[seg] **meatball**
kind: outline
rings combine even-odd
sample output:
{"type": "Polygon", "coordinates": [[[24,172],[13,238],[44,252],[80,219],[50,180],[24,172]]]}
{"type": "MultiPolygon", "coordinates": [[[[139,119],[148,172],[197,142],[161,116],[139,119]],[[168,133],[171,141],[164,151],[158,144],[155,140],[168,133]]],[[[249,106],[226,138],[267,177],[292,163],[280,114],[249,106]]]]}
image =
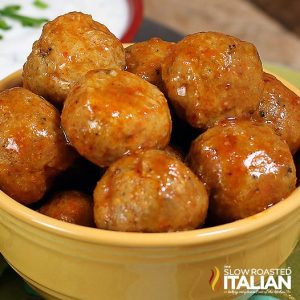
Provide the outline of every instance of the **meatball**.
{"type": "Polygon", "coordinates": [[[50,217],[66,222],[86,226],[93,227],[94,223],[93,218],[93,211],[92,198],[88,195],[78,191],[73,190],[71,191],[67,191],[61,192],[55,195],[45,204],[39,209],[39,212],[50,217]]]}
{"type": "Polygon", "coordinates": [[[168,53],[171,47],[174,43],[164,41],[159,38],[153,38],[143,42],[133,44],[125,49],[126,63],[126,67],[127,71],[135,74],[155,85],[161,90],[164,90],[163,84],[161,76],[161,63],[168,53]]]}
{"type": "Polygon", "coordinates": [[[60,126],[60,116],[57,110],[49,103],[40,97],[23,88],[14,88],[0,92],[0,141],[1,145],[0,150],[0,187],[3,191],[16,200],[26,205],[30,204],[39,200],[48,189],[54,177],[59,173],[67,168],[72,162],[75,154],[67,144],[64,134],[60,126]]]}
{"type": "Polygon", "coordinates": [[[162,93],[154,86],[136,75],[130,73],[125,71],[107,70],[95,70],[87,73],[85,77],[74,86],[67,98],[62,113],[62,124],[71,142],[80,154],[96,164],[100,166],[107,166],[122,156],[139,151],[155,148],[156,149],[162,149],[169,143],[171,131],[171,121],[170,114],[167,102],[162,93]]]}
{"type": "Polygon", "coordinates": [[[163,151],[157,150],[149,150],[144,152],[124,157],[112,164],[98,183],[94,192],[94,216],[95,222],[98,228],[121,231],[138,232],[166,232],[193,229],[203,224],[207,213],[208,203],[208,197],[204,186],[188,167],[179,160],[163,151]]]}
{"type": "Polygon", "coordinates": [[[295,93],[290,90],[282,83],[273,76],[267,73],[264,73],[264,92],[258,108],[254,115],[254,120],[264,123],[272,128],[280,136],[286,141],[289,146],[292,153],[294,154],[300,147],[300,98],[295,93]]]}
{"type": "Polygon", "coordinates": [[[263,74],[262,65],[255,46],[250,43],[242,41],[237,38],[219,33],[211,32],[193,34],[186,37],[178,43],[174,45],[162,64],[162,77],[167,90],[167,93],[178,114],[192,126],[198,128],[209,128],[222,119],[230,118],[248,114],[254,111],[258,105],[263,91],[263,82],[262,78],[263,74]]]}
{"type": "Polygon", "coordinates": [[[210,204],[209,211],[211,216],[215,219],[217,223],[228,222],[247,217],[262,211],[273,205],[289,195],[295,187],[296,179],[294,162],[287,144],[277,136],[273,130],[267,126],[255,124],[249,121],[234,121],[222,123],[208,130],[197,138],[192,144],[188,158],[189,163],[192,169],[205,184],[210,193],[210,204]]]}
{"type": "Polygon", "coordinates": [[[77,12],[72,12],[58,17],[44,26],[40,39],[34,43],[32,50],[23,69],[23,77],[24,87],[44,97],[48,100],[54,103],[63,103],[72,85],[82,76],[90,70],[101,68],[110,68],[122,69],[125,65],[125,55],[123,47],[120,41],[103,25],[93,20],[91,16],[77,12]]]}
{"type": "Polygon", "coordinates": [[[171,155],[179,160],[184,161],[184,155],[182,151],[176,147],[169,145],[163,150],[166,152],[170,155],[171,155]]]}

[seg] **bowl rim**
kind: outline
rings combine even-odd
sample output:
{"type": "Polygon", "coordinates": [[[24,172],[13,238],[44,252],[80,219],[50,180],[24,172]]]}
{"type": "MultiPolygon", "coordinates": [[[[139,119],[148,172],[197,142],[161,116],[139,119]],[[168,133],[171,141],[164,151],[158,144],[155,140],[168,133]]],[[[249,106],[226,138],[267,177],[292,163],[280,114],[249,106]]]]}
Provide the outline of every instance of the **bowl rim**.
{"type": "Polygon", "coordinates": [[[121,39],[122,42],[125,43],[131,42],[136,34],[140,26],[143,19],[143,9],[144,5],[143,4],[143,0],[127,0],[127,2],[129,9],[130,17],[129,24],[121,39]]]}
{"type": "MultiPolygon", "coordinates": [[[[177,247],[199,245],[203,245],[230,239],[240,236],[247,235],[272,225],[294,212],[300,208],[300,186],[288,197],[270,208],[252,216],[233,222],[217,226],[186,231],[163,233],[146,233],[124,232],[112,231],[95,228],[91,228],[68,223],[57,220],[42,214],[17,202],[0,190],[0,208],[11,216],[29,225],[58,236],[89,243],[103,245],[131,248],[150,247],[148,248],[159,247],[177,247]]],[[[300,215],[298,221],[300,220],[300,215]]]]}
{"type": "MultiPolygon", "coordinates": [[[[0,210],[2,210],[11,216],[29,225],[56,235],[78,241],[101,245],[123,247],[139,248],[144,247],[150,248],[157,247],[178,247],[209,244],[219,242],[226,239],[230,239],[249,234],[273,225],[277,222],[300,209],[300,187],[298,187],[286,198],[273,206],[259,213],[249,217],[229,223],[212,227],[198,229],[187,231],[163,233],[149,233],[119,232],[81,226],[60,221],[44,215],[25,206],[19,203],[0,190],[0,210]]],[[[11,87],[16,83],[21,82],[21,70],[13,73],[0,81],[0,91],[6,87],[11,87]]],[[[275,74],[273,74],[289,88],[300,96],[300,90],[275,74]]],[[[300,213],[298,213],[298,220],[294,220],[295,223],[300,221],[300,213]]]]}

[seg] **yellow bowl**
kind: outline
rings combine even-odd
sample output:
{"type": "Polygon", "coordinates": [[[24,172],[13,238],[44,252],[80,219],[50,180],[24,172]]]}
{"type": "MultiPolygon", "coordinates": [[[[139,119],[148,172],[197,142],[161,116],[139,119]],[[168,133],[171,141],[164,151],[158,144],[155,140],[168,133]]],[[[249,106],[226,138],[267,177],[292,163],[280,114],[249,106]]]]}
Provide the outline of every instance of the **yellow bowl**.
{"type": "MultiPolygon", "coordinates": [[[[31,285],[47,299],[84,299],[91,300],[108,299],[112,300],[117,299],[131,300],[138,299],[170,299],[174,300],[185,299],[231,299],[232,295],[225,294],[222,288],[210,284],[211,270],[217,268],[222,272],[224,265],[229,265],[233,268],[278,268],[291,253],[299,239],[300,229],[300,188],[297,188],[288,198],[263,212],[245,219],[224,225],[185,232],[149,234],[113,232],[79,226],[62,222],[40,214],[18,203],[0,191],[0,251],[11,266],[31,285]]],[[[19,71],[0,82],[0,90],[22,83],[19,71]]],[[[292,89],[299,94],[298,90],[286,83],[292,89]]]]}

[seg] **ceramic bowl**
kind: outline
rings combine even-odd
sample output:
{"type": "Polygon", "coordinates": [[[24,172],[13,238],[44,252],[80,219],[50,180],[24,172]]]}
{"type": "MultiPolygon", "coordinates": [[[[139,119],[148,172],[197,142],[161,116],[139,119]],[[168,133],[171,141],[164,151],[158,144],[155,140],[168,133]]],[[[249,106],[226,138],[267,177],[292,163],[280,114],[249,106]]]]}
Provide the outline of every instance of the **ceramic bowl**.
{"type": "MultiPolygon", "coordinates": [[[[222,275],[223,265],[229,265],[233,268],[276,268],[283,264],[294,248],[299,238],[300,230],[300,188],[297,188],[288,198],[267,210],[248,218],[220,226],[184,232],[151,234],[115,232],[83,227],[62,222],[45,216],[18,203],[0,191],[0,250],[7,261],[24,279],[47,299],[76,299],[97,300],[101,299],[148,300],[170,299],[174,300],[199,299],[231,299],[233,295],[225,294],[221,284],[213,286],[211,279],[212,270],[218,268],[222,275]]],[[[17,72],[0,82],[0,90],[20,84],[20,72],[17,72]]],[[[300,94],[300,92],[287,83],[291,89],[300,94]]]]}

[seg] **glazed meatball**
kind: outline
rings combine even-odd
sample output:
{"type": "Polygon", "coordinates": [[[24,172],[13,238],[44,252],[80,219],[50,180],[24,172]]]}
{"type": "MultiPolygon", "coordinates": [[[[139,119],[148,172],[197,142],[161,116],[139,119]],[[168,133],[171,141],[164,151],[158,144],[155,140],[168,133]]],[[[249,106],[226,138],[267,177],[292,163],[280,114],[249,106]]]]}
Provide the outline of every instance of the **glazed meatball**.
{"type": "Polygon", "coordinates": [[[0,187],[3,191],[16,200],[26,205],[30,204],[39,200],[48,189],[54,177],[59,173],[67,168],[73,161],[74,155],[67,143],[63,132],[60,126],[60,117],[58,111],[48,102],[24,88],[13,88],[0,93],[0,141],[1,145],[0,150],[0,187]]]}
{"type": "Polygon", "coordinates": [[[124,157],[112,164],[98,183],[94,192],[94,217],[97,227],[110,230],[136,232],[166,232],[193,229],[203,224],[206,216],[208,204],[208,197],[204,186],[201,182],[188,167],[179,160],[163,151],[157,150],[149,150],[144,152],[124,157]]]}
{"type": "Polygon", "coordinates": [[[169,145],[163,150],[168,153],[167,154],[171,155],[179,160],[184,161],[184,156],[182,152],[177,148],[173,146],[169,145]]]}
{"type": "Polygon", "coordinates": [[[192,34],[186,37],[178,43],[174,45],[162,64],[162,77],[167,90],[168,95],[178,114],[183,118],[192,126],[198,128],[207,128],[212,126],[217,122],[223,119],[246,115],[254,111],[258,105],[263,91],[263,82],[262,78],[263,74],[262,65],[255,46],[250,43],[242,41],[234,37],[219,33],[212,32],[192,34]]]}
{"type": "Polygon", "coordinates": [[[153,38],[143,42],[133,44],[125,49],[126,61],[126,67],[127,71],[135,74],[155,85],[161,90],[164,90],[163,84],[161,76],[161,64],[164,59],[167,55],[171,47],[174,43],[164,41],[159,38],[153,38]]]}
{"type": "Polygon", "coordinates": [[[23,81],[26,88],[54,103],[63,103],[72,85],[82,76],[90,70],[101,68],[107,69],[110,68],[122,69],[125,65],[125,55],[123,47],[120,41],[103,25],[93,20],[91,16],[77,12],[72,12],[61,16],[46,24],[43,29],[40,39],[34,43],[32,50],[23,69],[23,81]]]}
{"type": "Polygon", "coordinates": [[[264,92],[258,108],[254,115],[254,120],[264,123],[272,128],[280,136],[286,141],[289,146],[292,153],[294,154],[300,147],[300,98],[295,93],[290,90],[282,83],[273,76],[267,73],[264,73],[264,92]]]}
{"type": "Polygon", "coordinates": [[[62,114],[62,124],[71,142],[80,154],[96,164],[100,166],[107,166],[122,156],[142,150],[153,149],[162,149],[169,143],[171,131],[171,120],[167,102],[162,93],[154,86],[136,75],[130,73],[125,71],[107,70],[89,71],[84,78],[74,86],[66,100],[62,114]]]}
{"type": "Polygon", "coordinates": [[[295,187],[296,179],[294,162],[287,144],[277,136],[273,130],[267,126],[255,124],[249,121],[234,121],[223,123],[208,130],[197,138],[193,143],[191,147],[188,159],[190,166],[199,177],[205,184],[210,193],[210,204],[209,211],[211,216],[215,219],[217,223],[228,222],[247,217],[262,211],[283,199],[291,193],[295,187]]]}
{"type": "Polygon", "coordinates": [[[92,227],[94,223],[93,218],[93,209],[92,200],[90,196],[78,191],[73,190],[71,191],[67,191],[61,192],[55,195],[45,204],[39,209],[39,212],[50,217],[66,222],[75,224],[80,225],[92,227]]]}

